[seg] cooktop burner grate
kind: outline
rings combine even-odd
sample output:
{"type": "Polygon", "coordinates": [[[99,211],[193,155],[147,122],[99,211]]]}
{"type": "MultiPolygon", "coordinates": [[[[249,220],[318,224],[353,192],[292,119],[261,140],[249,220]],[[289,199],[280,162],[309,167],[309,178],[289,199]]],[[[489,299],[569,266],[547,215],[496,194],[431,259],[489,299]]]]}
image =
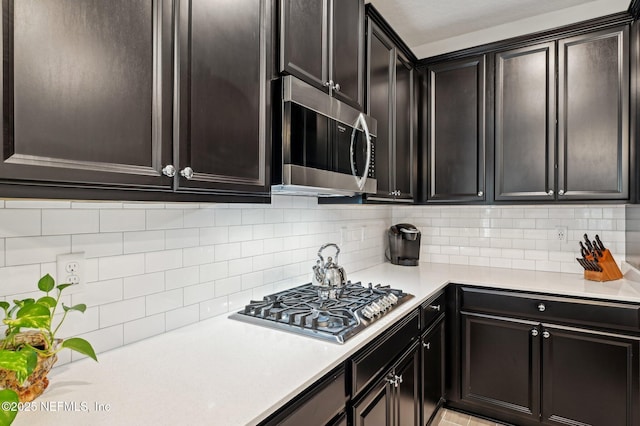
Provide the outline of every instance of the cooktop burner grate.
{"type": "Polygon", "coordinates": [[[306,284],[266,296],[261,301],[252,301],[242,310],[231,315],[230,318],[329,340],[341,343],[395,307],[413,296],[388,286],[372,285],[364,286],[360,283],[348,282],[339,292],[336,299],[325,299],[319,296],[318,287],[311,284],[306,284]]]}

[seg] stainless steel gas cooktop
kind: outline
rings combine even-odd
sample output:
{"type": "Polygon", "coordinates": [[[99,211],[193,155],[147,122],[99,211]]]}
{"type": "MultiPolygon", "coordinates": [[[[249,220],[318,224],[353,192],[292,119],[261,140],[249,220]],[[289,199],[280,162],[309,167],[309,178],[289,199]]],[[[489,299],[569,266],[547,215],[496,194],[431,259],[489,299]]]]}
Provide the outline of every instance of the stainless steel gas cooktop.
{"type": "Polygon", "coordinates": [[[360,283],[349,283],[337,289],[335,298],[322,297],[317,286],[306,284],[266,296],[260,301],[252,301],[242,310],[231,315],[229,318],[336,342],[342,343],[391,310],[414,296],[388,286],[372,285],[364,286],[360,283]]]}

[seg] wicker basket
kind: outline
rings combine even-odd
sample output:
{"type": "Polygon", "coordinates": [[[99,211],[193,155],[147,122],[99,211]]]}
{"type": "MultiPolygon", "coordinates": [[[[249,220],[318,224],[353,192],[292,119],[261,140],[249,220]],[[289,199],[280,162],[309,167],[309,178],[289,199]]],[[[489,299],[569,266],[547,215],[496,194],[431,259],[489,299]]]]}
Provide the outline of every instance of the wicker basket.
{"type": "MultiPolygon", "coordinates": [[[[49,383],[47,375],[57,360],[57,355],[45,357],[38,354],[38,359],[36,367],[32,373],[21,386],[16,377],[15,372],[10,370],[0,369],[0,389],[13,389],[18,395],[20,402],[28,402],[32,401],[44,392],[49,383]]],[[[15,337],[13,344],[14,347],[18,347],[26,343],[37,348],[48,348],[47,342],[43,335],[37,331],[30,331],[28,332],[18,333],[15,337]]],[[[58,346],[63,341],[57,338],[53,345],[58,346]]]]}

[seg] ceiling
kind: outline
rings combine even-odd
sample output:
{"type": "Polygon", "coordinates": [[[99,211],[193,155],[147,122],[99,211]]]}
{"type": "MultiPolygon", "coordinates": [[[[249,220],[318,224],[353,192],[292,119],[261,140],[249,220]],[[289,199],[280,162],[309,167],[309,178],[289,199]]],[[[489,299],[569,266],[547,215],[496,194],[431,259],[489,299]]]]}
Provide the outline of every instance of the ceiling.
{"type": "Polygon", "coordinates": [[[480,45],[526,34],[533,33],[627,10],[631,0],[368,0],[380,13],[419,59],[480,45]]]}

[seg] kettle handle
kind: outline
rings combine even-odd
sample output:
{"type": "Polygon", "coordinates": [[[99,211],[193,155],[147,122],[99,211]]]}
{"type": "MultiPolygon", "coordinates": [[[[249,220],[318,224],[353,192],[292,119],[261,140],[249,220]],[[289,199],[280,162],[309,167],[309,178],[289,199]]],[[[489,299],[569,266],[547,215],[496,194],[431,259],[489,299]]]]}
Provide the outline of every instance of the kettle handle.
{"type": "Polygon", "coordinates": [[[321,252],[325,249],[329,247],[335,247],[336,251],[335,258],[335,262],[337,265],[338,261],[338,256],[340,252],[340,250],[337,244],[333,243],[326,243],[320,247],[317,254],[322,263],[324,264],[324,259],[321,254],[321,252]]]}

